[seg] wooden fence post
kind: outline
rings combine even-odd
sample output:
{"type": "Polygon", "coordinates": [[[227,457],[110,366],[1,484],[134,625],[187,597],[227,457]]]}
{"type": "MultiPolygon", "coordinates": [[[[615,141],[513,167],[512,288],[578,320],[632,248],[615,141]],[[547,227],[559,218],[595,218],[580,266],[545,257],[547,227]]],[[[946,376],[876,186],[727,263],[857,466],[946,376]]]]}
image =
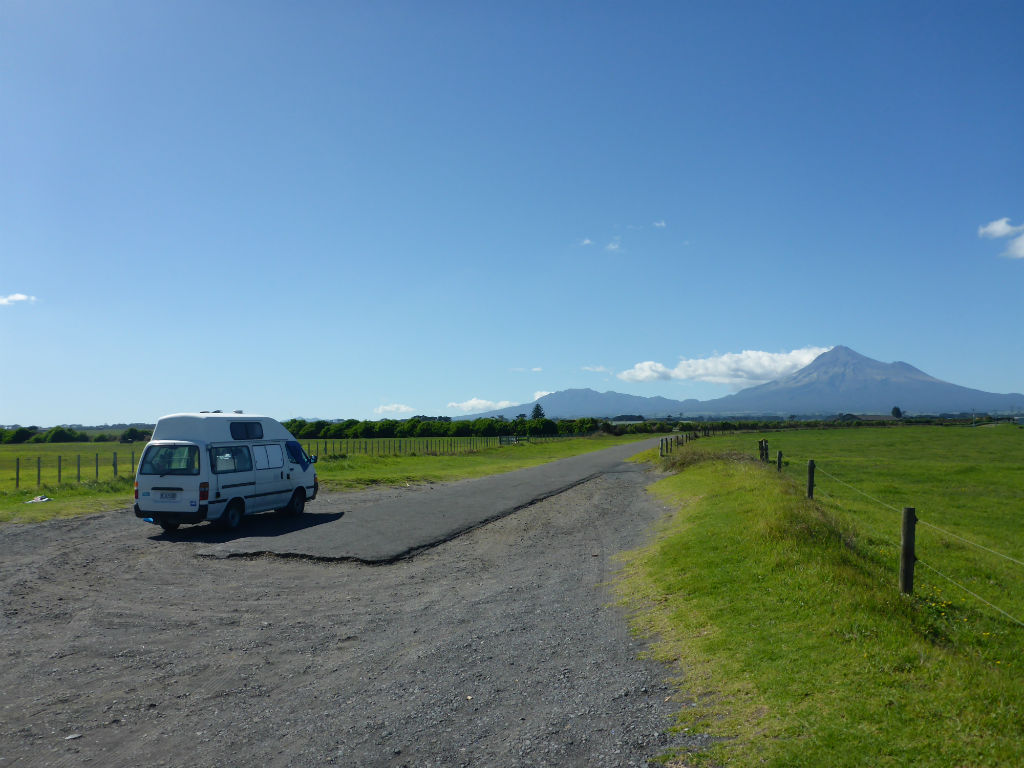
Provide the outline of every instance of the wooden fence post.
{"type": "Polygon", "coordinates": [[[813,500],[815,463],[813,459],[808,461],[807,497],[808,498],[813,500]]]}
{"type": "Polygon", "coordinates": [[[97,482],[99,479],[99,455],[97,452],[95,455],[95,478],[97,482]]]}
{"type": "Polygon", "coordinates": [[[57,461],[57,482],[59,486],[62,479],[62,457],[58,454],[57,461]]]}
{"type": "Polygon", "coordinates": [[[899,578],[899,585],[901,593],[910,595],[913,591],[914,564],[916,560],[915,551],[915,525],[917,520],[914,507],[904,507],[903,511],[901,535],[901,546],[899,578]]]}
{"type": "Polygon", "coordinates": [[[37,457],[37,487],[41,486],[41,457],[37,457]]]}
{"type": "Polygon", "coordinates": [[[116,479],[118,472],[118,467],[117,454],[116,450],[113,454],[113,474],[116,479]]]}
{"type": "Polygon", "coordinates": [[[81,455],[77,453],[76,457],[77,477],[77,481],[80,485],[81,481],[81,455]]]}
{"type": "Polygon", "coordinates": [[[782,467],[783,455],[781,451],[778,451],[777,458],[777,471],[780,472],[782,471],[782,467]]]}
{"type": "Polygon", "coordinates": [[[18,489],[20,486],[20,457],[16,457],[15,489],[18,489]]]}

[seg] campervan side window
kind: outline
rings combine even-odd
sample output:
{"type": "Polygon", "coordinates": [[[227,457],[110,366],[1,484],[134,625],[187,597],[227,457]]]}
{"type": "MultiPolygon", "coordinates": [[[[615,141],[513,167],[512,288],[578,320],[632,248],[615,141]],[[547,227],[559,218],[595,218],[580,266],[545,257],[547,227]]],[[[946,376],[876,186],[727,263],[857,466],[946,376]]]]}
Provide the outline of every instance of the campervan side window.
{"type": "Polygon", "coordinates": [[[156,445],[148,447],[140,465],[139,474],[146,475],[199,475],[199,450],[197,446],[191,445],[156,445]]]}
{"type": "Polygon", "coordinates": [[[262,424],[258,422],[230,422],[230,432],[233,440],[256,440],[263,439],[264,434],[262,424]]]}
{"type": "Polygon", "coordinates": [[[260,469],[277,468],[283,466],[283,453],[280,445],[274,444],[253,446],[253,452],[255,461],[256,469],[260,469]]]}
{"type": "Polygon", "coordinates": [[[253,467],[252,459],[248,446],[224,446],[211,448],[211,463],[212,471],[217,474],[247,471],[251,471],[253,467]]]}

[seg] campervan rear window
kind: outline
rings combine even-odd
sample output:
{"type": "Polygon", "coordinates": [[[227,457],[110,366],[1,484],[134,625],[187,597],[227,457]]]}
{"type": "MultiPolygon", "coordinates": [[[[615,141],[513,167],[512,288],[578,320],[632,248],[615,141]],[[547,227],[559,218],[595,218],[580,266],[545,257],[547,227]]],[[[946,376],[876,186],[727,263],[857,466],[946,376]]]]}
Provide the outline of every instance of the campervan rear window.
{"type": "Polygon", "coordinates": [[[152,445],[147,448],[139,467],[139,475],[199,475],[199,448],[194,445],[152,445]]]}
{"type": "Polygon", "coordinates": [[[230,432],[233,440],[258,440],[263,438],[263,431],[262,424],[258,422],[230,422],[230,432]]]}

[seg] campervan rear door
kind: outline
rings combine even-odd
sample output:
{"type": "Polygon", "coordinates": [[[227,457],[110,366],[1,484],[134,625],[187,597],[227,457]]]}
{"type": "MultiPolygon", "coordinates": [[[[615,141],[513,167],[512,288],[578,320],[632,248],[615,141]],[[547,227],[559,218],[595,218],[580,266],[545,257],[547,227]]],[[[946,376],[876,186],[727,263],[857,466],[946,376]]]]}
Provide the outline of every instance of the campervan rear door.
{"type": "Polygon", "coordinates": [[[147,446],[140,461],[136,479],[138,486],[138,506],[144,511],[152,514],[167,513],[185,513],[198,511],[199,499],[201,448],[194,443],[179,441],[152,441],[147,446]]]}

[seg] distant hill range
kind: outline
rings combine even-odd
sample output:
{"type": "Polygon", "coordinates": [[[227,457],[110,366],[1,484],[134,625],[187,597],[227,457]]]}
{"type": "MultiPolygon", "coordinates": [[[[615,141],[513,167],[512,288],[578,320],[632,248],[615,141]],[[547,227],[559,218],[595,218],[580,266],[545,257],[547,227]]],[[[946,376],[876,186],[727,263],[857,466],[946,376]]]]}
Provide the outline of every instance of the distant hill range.
{"type": "MultiPolygon", "coordinates": [[[[617,414],[641,414],[648,418],[709,416],[716,417],[769,416],[773,417],[834,415],[843,413],[864,414],[889,414],[895,406],[909,414],[1006,413],[1024,413],[1024,394],[994,394],[941,381],[904,362],[884,363],[868,358],[844,346],[837,346],[791,375],[720,398],[704,401],[689,399],[681,401],[660,397],[644,397],[611,392],[600,393],[590,389],[570,389],[545,395],[537,400],[549,418],[573,419],[587,417],[609,418],[617,414]]],[[[510,420],[523,413],[529,416],[533,403],[457,418],[504,417],[510,420]]]]}

